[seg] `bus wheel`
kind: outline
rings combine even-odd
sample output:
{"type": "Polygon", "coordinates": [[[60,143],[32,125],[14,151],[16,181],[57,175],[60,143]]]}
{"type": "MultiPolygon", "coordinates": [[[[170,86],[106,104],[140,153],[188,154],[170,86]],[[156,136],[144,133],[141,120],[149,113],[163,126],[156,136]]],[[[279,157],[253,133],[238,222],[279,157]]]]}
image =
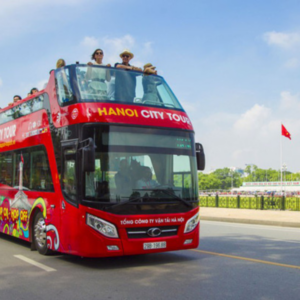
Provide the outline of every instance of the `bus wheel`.
{"type": "Polygon", "coordinates": [[[34,222],[33,230],[34,232],[33,236],[35,248],[37,249],[40,254],[45,255],[49,254],[51,252],[47,247],[47,242],[46,227],[45,220],[42,213],[40,212],[38,212],[35,217],[34,222]]]}

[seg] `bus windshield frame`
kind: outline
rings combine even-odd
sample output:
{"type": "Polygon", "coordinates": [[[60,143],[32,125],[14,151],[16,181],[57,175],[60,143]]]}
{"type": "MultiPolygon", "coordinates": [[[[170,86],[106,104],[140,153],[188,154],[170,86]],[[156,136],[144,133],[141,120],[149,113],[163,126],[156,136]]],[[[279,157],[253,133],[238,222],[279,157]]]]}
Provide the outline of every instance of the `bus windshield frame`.
{"type": "Polygon", "coordinates": [[[78,103],[92,102],[113,103],[117,103],[159,107],[184,111],[178,100],[166,82],[163,77],[156,75],[135,71],[108,67],[104,66],[88,65],[77,64],[55,70],[55,76],[56,88],[59,104],[62,106],[78,103]]]}
{"type": "Polygon", "coordinates": [[[171,130],[152,128],[109,125],[96,126],[92,124],[83,126],[83,138],[93,138],[95,145],[95,172],[85,172],[80,180],[83,186],[83,195],[82,204],[87,206],[96,207],[116,213],[138,214],[142,210],[157,212],[180,212],[187,211],[199,205],[197,175],[194,142],[194,133],[189,131],[171,130]],[[151,171],[147,182],[145,174],[151,171]]]}

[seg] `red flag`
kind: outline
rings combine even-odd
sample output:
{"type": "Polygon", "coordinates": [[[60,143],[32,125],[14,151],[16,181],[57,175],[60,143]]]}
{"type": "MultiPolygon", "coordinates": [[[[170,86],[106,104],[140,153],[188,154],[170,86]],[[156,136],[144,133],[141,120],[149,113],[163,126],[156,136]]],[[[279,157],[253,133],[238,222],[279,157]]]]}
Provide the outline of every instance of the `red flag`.
{"type": "Polygon", "coordinates": [[[291,141],[291,135],[290,134],[284,126],[282,124],[282,135],[290,139],[291,141]]]}

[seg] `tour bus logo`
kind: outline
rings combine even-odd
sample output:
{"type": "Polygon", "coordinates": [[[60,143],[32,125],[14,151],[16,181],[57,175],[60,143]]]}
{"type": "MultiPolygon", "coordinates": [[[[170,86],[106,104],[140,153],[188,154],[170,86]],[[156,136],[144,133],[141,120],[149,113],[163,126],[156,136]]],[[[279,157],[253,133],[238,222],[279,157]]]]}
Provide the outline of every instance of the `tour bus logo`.
{"type": "Polygon", "coordinates": [[[156,237],[161,235],[161,229],[159,228],[151,228],[147,230],[147,234],[152,237],[156,237]]]}
{"type": "Polygon", "coordinates": [[[79,113],[77,108],[74,108],[71,114],[71,117],[74,121],[76,119],[79,113]]]}

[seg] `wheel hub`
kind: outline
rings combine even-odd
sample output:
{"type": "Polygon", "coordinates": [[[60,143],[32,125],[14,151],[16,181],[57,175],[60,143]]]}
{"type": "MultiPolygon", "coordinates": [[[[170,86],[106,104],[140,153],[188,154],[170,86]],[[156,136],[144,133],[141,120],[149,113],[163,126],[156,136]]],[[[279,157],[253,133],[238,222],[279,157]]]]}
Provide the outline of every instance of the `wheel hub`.
{"type": "Polygon", "coordinates": [[[46,227],[45,220],[42,218],[40,218],[37,222],[34,229],[34,233],[36,241],[39,247],[42,248],[45,246],[46,242],[46,227]]]}

